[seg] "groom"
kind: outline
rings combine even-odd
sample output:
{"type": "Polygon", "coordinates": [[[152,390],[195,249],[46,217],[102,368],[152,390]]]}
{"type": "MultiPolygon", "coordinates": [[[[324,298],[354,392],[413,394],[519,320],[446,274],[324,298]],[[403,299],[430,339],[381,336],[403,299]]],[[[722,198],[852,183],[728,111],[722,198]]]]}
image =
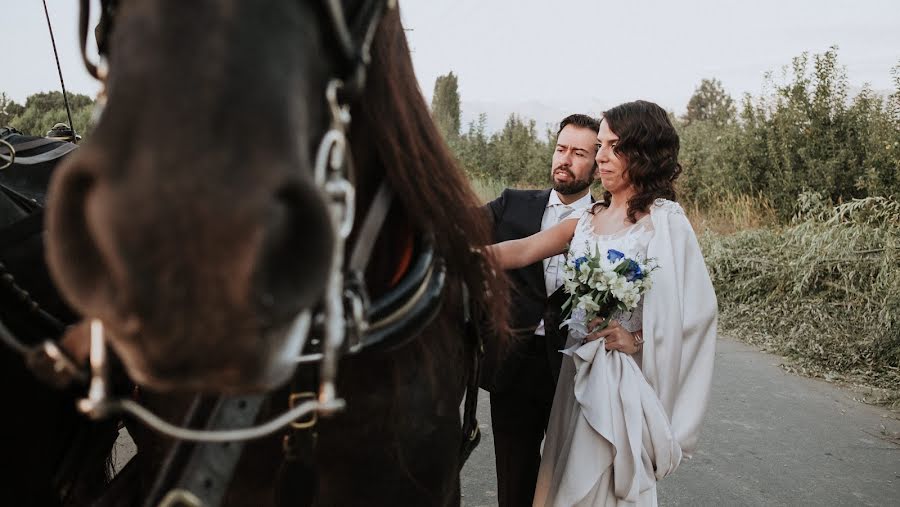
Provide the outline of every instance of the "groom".
{"type": "MultiPolygon", "coordinates": [[[[499,507],[515,507],[531,505],[540,462],[540,448],[547,426],[561,361],[560,351],[566,339],[557,330],[545,329],[542,319],[548,296],[561,286],[564,257],[560,255],[507,273],[513,286],[512,294],[511,323],[514,333],[508,352],[495,364],[489,362],[493,354],[487,354],[481,386],[489,391],[498,483],[499,507]]],[[[504,190],[501,196],[488,204],[496,242],[522,238],[552,227],[575,210],[589,206],[592,201],[589,188],[596,176],[596,139],[600,124],[598,120],[585,115],[572,114],[561,121],[550,173],[554,188],[545,190],[504,190]]]]}

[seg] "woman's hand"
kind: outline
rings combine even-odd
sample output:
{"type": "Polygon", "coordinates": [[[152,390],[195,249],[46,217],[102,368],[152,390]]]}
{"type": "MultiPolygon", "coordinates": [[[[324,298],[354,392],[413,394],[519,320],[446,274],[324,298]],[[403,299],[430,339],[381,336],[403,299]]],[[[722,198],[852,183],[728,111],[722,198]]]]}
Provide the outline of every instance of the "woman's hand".
{"type": "MultiPolygon", "coordinates": [[[[636,353],[641,350],[643,341],[639,332],[632,333],[623,328],[619,322],[615,320],[611,320],[605,329],[588,334],[585,338],[585,341],[592,341],[601,338],[605,338],[605,346],[606,350],[617,350],[631,355],[636,353]]],[[[591,329],[601,324],[605,320],[601,318],[597,318],[588,323],[588,328],[591,329]]]]}

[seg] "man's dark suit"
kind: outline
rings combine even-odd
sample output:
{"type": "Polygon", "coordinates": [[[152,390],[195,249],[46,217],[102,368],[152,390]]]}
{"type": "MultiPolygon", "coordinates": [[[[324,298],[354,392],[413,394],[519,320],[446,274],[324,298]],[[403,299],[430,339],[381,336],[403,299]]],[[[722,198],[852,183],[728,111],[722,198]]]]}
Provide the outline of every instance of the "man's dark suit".
{"type": "MultiPolygon", "coordinates": [[[[487,350],[481,386],[491,392],[491,412],[497,470],[500,507],[517,507],[531,504],[540,461],[540,445],[546,429],[562,357],[558,351],[564,346],[565,336],[555,330],[546,328],[547,336],[534,336],[534,331],[543,316],[547,301],[543,265],[540,261],[526,267],[506,272],[513,286],[511,292],[511,325],[515,332],[508,353],[497,362],[496,350],[487,350]]],[[[540,231],[542,218],[548,203],[551,190],[518,190],[506,189],[499,198],[487,204],[494,227],[494,238],[497,242],[526,237],[540,231]]]]}

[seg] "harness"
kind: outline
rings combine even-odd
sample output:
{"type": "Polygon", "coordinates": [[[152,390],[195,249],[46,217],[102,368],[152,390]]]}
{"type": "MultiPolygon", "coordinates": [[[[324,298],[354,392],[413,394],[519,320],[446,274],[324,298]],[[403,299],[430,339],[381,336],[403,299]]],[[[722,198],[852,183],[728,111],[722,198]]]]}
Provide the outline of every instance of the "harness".
{"type": "MultiPolygon", "coordinates": [[[[290,425],[294,431],[313,427],[319,415],[327,415],[345,407],[345,401],[337,395],[335,384],[339,358],[369,351],[397,349],[410,342],[439,312],[447,282],[444,262],[435,252],[432,236],[419,237],[412,246],[409,267],[388,292],[371,302],[363,278],[374,244],[393,201],[393,191],[383,182],[357,231],[357,239],[345,264],[346,240],[354,229],[355,189],[350,180],[353,168],[346,135],[351,121],[349,103],[363,92],[372,41],[386,10],[396,8],[396,0],[366,0],[350,26],[339,0],[323,0],[323,11],[338,51],[340,78],[330,79],[325,91],[331,122],[318,147],[313,177],[329,203],[335,240],[335,251],[321,311],[304,310],[295,317],[287,343],[293,344],[297,365],[318,370],[317,384],[311,389],[299,388],[289,396],[289,410],[269,421],[251,428],[267,396],[218,397],[206,418],[206,429],[199,430],[176,426],[163,421],[133,400],[110,397],[107,376],[108,363],[102,322],[94,318],[90,323],[90,378],[87,396],[77,402],[80,410],[94,419],[125,412],[156,430],[180,441],[196,443],[188,454],[181,443],[170,452],[170,464],[156,480],[150,503],[162,498],[160,505],[217,505],[221,500],[240,455],[242,441],[267,436],[290,425]]],[[[465,324],[472,341],[472,367],[467,382],[460,454],[460,467],[480,440],[476,414],[478,371],[483,350],[478,309],[469,307],[468,288],[463,285],[465,324]]],[[[28,356],[38,357],[58,383],[65,384],[84,379],[86,374],[51,341],[35,346],[24,345],[0,321],[0,337],[4,343],[28,356]]],[[[81,0],[80,41],[84,62],[89,72],[105,86],[106,70],[88,60],[85,49],[91,0],[81,0]]],[[[117,0],[102,2],[101,28],[110,31],[117,0]]],[[[105,101],[105,91],[98,96],[96,114],[100,114],[105,101]]],[[[106,33],[100,32],[101,52],[106,50],[106,33]]],[[[289,460],[294,450],[285,440],[285,454],[289,460]]],[[[31,219],[31,228],[40,225],[40,217],[31,219]]]]}

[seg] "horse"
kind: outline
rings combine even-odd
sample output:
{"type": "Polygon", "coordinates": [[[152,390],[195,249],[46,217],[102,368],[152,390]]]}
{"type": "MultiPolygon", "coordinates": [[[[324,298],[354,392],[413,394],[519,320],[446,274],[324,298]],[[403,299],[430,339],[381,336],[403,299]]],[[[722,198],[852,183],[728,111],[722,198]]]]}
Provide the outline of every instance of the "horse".
{"type": "Polygon", "coordinates": [[[76,321],[78,317],[62,299],[51,282],[45,262],[41,220],[48,182],[58,163],[76,149],[76,144],[23,134],[8,128],[0,128],[0,324],[22,342],[14,342],[15,348],[0,346],[0,384],[5,388],[4,401],[6,408],[0,422],[0,432],[3,436],[2,458],[4,473],[0,479],[0,496],[11,505],[83,505],[101,494],[110,476],[110,451],[118,435],[116,421],[91,422],[77,411],[75,405],[77,390],[74,386],[66,389],[56,388],[38,379],[31,370],[42,342],[55,343],[61,338],[65,326],[76,321]]]}
{"type": "MultiPolygon", "coordinates": [[[[338,392],[347,407],[246,445],[226,497],[225,504],[406,505],[459,505],[462,431],[460,404],[473,375],[480,343],[467,339],[466,310],[475,308],[502,341],[506,310],[506,284],[476,248],[491,242],[490,227],[478,200],[435,127],[415,79],[407,42],[395,1],[359,0],[311,2],[267,0],[258,2],[149,0],[103,3],[109,34],[102,44],[109,64],[104,82],[107,102],[91,135],[52,177],[47,218],[47,258],[54,282],[78,314],[102,324],[108,344],[140,389],[142,402],[173,420],[184,420],[194,393],[235,395],[271,391],[258,419],[283,411],[309,384],[306,366],[297,367],[295,331],[305,312],[311,312],[312,344],[320,341],[328,357],[329,335],[317,340],[316,331],[331,329],[328,315],[345,313],[360,335],[374,331],[359,315],[377,316],[376,306],[398,290],[424,259],[441,288],[433,314],[396,330],[404,338],[354,355],[352,342],[336,364],[321,362],[319,371],[338,375],[335,384],[324,383],[311,396],[320,400],[338,392]],[[382,226],[365,226],[379,207],[382,226]],[[364,267],[344,274],[344,264],[364,267]]],[[[142,483],[132,491],[148,491],[148,470],[161,469],[171,439],[134,427],[142,483]]],[[[413,305],[400,300],[383,303],[395,315],[413,305]]]]}

